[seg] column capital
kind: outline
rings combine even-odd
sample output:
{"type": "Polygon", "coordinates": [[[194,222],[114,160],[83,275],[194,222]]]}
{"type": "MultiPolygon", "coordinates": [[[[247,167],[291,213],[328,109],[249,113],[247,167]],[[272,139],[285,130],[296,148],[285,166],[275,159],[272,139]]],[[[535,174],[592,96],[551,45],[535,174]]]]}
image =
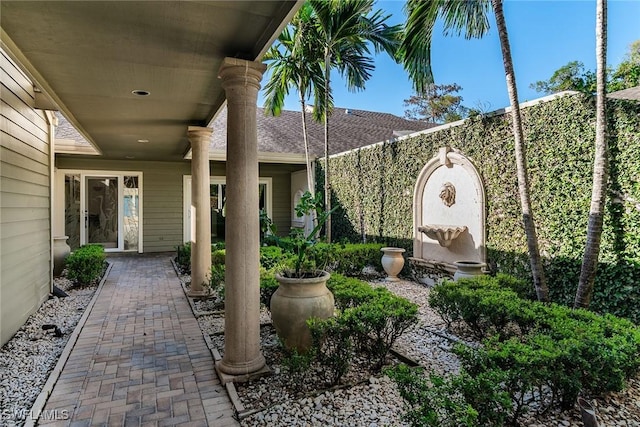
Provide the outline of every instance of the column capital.
{"type": "Polygon", "coordinates": [[[218,77],[223,80],[223,87],[239,85],[244,86],[250,85],[258,89],[260,88],[260,82],[267,66],[261,62],[251,61],[236,58],[226,57],[223,61],[218,73],[218,77]]]}
{"type": "Polygon", "coordinates": [[[196,142],[209,142],[213,131],[213,129],[208,127],[194,126],[189,126],[187,131],[187,135],[191,143],[196,142]]]}

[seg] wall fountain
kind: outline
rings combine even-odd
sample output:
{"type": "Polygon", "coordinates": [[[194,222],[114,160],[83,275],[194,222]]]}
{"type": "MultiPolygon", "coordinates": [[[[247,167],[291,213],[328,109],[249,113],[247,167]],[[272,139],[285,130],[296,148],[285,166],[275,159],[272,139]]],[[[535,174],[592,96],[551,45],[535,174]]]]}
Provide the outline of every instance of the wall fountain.
{"type": "Polygon", "coordinates": [[[418,177],[414,191],[413,221],[414,249],[411,261],[429,268],[434,268],[454,273],[461,261],[466,268],[470,266],[484,267],[486,262],[485,235],[485,194],[480,175],[472,162],[459,151],[450,147],[442,147],[434,157],[426,163],[418,177]]]}

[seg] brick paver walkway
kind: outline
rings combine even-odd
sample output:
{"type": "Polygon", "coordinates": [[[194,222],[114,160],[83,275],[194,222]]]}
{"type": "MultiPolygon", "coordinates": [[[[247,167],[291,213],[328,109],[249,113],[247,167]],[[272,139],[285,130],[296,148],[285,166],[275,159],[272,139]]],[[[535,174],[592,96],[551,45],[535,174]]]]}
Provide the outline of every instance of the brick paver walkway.
{"type": "Polygon", "coordinates": [[[214,370],[214,362],[167,255],[112,257],[113,267],[45,407],[44,414],[68,415],[71,419],[54,421],[40,420],[39,425],[82,426],[230,426],[239,424],[232,418],[233,411],[231,403],[214,370]]]}

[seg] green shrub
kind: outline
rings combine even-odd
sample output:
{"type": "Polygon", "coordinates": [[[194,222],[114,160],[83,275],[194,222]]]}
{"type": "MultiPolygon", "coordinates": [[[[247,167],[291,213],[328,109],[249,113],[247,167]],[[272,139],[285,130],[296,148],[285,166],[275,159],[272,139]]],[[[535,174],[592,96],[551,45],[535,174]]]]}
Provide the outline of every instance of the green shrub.
{"type": "Polygon", "coordinates": [[[483,338],[498,333],[509,336],[515,333],[525,333],[537,327],[540,317],[537,311],[539,307],[532,301],[518,297],[523,293],[527,294],[520,280],[504,275],[492,276],[480,276],[476,278],[462,279],[456,282],[446,281],[434,288],[429,295],[429,304],[440,317],[444,320],[448,327],[455,323],[463,322],[469,327],[476,337],[483,338]],[[514,330],[513,325],[519,327],[514,330]]]}
{"type": "Polygon", "coordinates": [[[330,291],[333,293],[336,307],[341,310],[358,306],[374,298],[376,294],[373,288],[367,283],[355,278],[348,278],[339,274],[332,273],[327,285],[330,291]]]}
{"type": "Polygon", "coordinates": [[[267,310],[270,310],[270,301],[273,294],[277,289],[279,285],[273,274],[261,268],[260,279],[260,301],[262,305],[266,307],[267,310]]]}
{"type": "Polygon", "coordinates": [[[372,265],[378,273],[383,270],[381,262],[382,255],[380,250],[384,245],[370,242],[370,244],[351,244],[335,245],[333,263],[334,267],[332,271],[350,276],[360,276],[365,268],[372,265]]]}
{"type": "Polygon", "coordinates": [[[336,257],[336,246],[328,243],[318,242],[306,249],[306,258],[316,269],[333,271],[332,267],[335,263],[336,257]]]}
{"type": "Polygon", "coordinates": [[[226,250],[224,249],[216,249],[211,252],[211,265],[214,266],[223,266],[225,265],[226,255],[226,250]]]}
{"type": "Polygon", "coordinates": [[[492,369],[486,370],[475,375],[470,375],[467,371],[463,370],[459,374],[454,376],[450,379],[453,390],[461,395],[466,403],[476,411],[477,415],[477,426],[503,426],[512,410],[512,400],[509,395],[504,389],[504,384],[509,378],[506,372],[500,369],[492,369]]]}
{"type": "Polygon", "coordinates": [[[285,349],[285,357],[281,360],[288,373],[290,382],[292,383],[297,390],[301,390],[304,383],[304,377],[309,370],[315,355],[311,351],[301,354],[296,349],[290,350],[286,350],[285,345],[281,346],[285,349]]]}
{"type": "Polygon", "coordinates": [[[510,289],[506,290],[498,285],[499,281],[484,277],[476,279],[445,283],[435,287],[430,296],[429,302],[447,322],[463,322],[480,335],[486,338],[479,349],[457,348],[457,352],[465,369],[473,375],[478,375],[488,370],[502,369],[506,374],[505,389],[513,400],[515,417],[519,415],[525,406],[524,395],[544,395],[544,389],[550,392],[549,400],[566,408],[571,407],[582,390],[595,394],[620,390],[624,387],[625,381],[640,370],[640,329],[631,322],[611,315],[601,316],[585,310],[575,310],[555,304],[545,304],[520,298],[510,289]]]}
{"type": "Polygon", "coordinates": [[[509,396],[503,389],[503,385],[507,378],[504,372],[500,370],[489,370],[474,376],[463,370],[459,374],[444,378],[432,373],[427,377],[424,372],[423,368],[413,369],[401,364],[393,368],[388,369],[384,372],[397,383],[402,397],[408,405],[408,411],[404,417],[413,426],[456,426],[503,426],[507,420],[512,408],[509,396]]]}
{"type": "Polygon", "coordinates": [[[90,284],[101,276],[104,270],[105,260],[105,255],[103,246],[94,244],[81,247],[70,254],[66,259],[66,265],[68,278],[75,281],[81,286],[85,286],[90,284]]]}
{"type": "Polygon", "coordinates": [[[354,354],[351,334],[351,330],[345,321],[341,318],[332,317],[327,319],[311,318],[307,322],[312,338],[312,347],[315,358],[325,369],[323,371],[331,385],[337,384],[344,375],[348,372],[350,364],[354,354]]]}
{"type": "Polygon", "coordinates": [[[471,405],[467,403],[451,381],[433,374],[427,378],[422,369],[412,369],[405,365],[399,365],[391,369],[387,369],[385,373],[397,383],[401,395],[407,406],[407,411],[403,417],[411,426],[418,427],[478,427],[478,413],[471,405]]]}
{"type": "Polygon", "coordinates": [[[182,245],[178,245],[176,248],[177,255],[175,261],[180,270],[185,274],[190,274],[191,270],[191,244],[192,243],[188,242],[182,245]]]}
{"type": "Polygon", "coordinates": [[[375,296],[370,300],[353,308],[346,309],[343,314],[344,320],[354,334],[359,346],[364,349],[372,356],[375,368],[379,368],[383,366],[387,354],[395,342],[406,330],[417,322],[417,305],[403,298],[397,296],[382,287],[374,290],[375,296]]]}
{"type": "MultiPolygon", "coordinates": [[[[191,274],[191,242],[188,242],[176,247],[176,255],[175,262],[183,274],[191,274]]],[[[225,242],[218,242],[211,245],[212,259],[212,265],[217,265],[224,264],[224,254],[225,242]],[[222,250],[222,253],[217,252],[222,250]]]]}
{"type": "Polygon", "coordinates": [[[225,287],[224,288],[225,276],[225,265],[223,264],[221,265],[212,265],[211,267],[209,280],[208,287],[208,293],[212,294],[216,293],[223,300],[225,287]]]}
{"type": "Polygon", "coordinates": [[[295,243],[291,237],[280,237],[276,235],[267,235],[264,239],[264,244],[268,246],[276,246],[281,248],[284,252],[295,253],[295,243]]]}
{"type": "Polygon", "coordinates": [[[260,265],[265,269],[269,270],[277,266],[283,257],[283,252],[282,248],[275,246],[264,246],[260,248],[260,265]]]}

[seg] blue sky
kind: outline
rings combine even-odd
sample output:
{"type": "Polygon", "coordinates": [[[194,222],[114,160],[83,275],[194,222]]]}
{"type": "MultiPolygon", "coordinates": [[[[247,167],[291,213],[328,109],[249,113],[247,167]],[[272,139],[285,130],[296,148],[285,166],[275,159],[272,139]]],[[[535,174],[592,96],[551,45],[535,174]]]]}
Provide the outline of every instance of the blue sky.
{"type": "MultiPolygon", "coordinates": [[[[586,69],[595,69],[595,0],[505,0],[504,11],[511,46],[520,102],[537,98],[543,95],[529,88],[530,84],[540,80],[548,79],[555,70],[570,61],[576,60],[584,63],[586,69]]],[[[460,92],[465,106],[479,108],[484,111],[490,111],[508,106],[508,100],[500,47],[494,20],[492,14],[490,18],[491,31],[482,39],[467,40],[453,36],[444,37],[441,26],[435,30],[432,48],[432,62],[435,80],[437,84],[457,83],[464,89],[460,92]]],[[[331,77],[336,106],[341,107],[391,113],[400,116],[404,115],[403,101],[413,94],[411,83],[401,65],[396,64],[384,54],[376,56],[376,68],[364,91],[350,93],[338,75],[331,77]]],[[[640,38],[640,0],[608,0],[608,64],[615,66],[623,60],[630,43],[640,38]]],[[[392,24],[403,22],[405,18],[403,10],[404,1],[378,1],[376,6],[393,15],[388,22],[392,24]]],[[[296,93],[292,93],[286,100],[285,109],[300,111],[296,93]]],[[[258,102],[261,107],[264,100],[261,95],[258,102]]]]}

